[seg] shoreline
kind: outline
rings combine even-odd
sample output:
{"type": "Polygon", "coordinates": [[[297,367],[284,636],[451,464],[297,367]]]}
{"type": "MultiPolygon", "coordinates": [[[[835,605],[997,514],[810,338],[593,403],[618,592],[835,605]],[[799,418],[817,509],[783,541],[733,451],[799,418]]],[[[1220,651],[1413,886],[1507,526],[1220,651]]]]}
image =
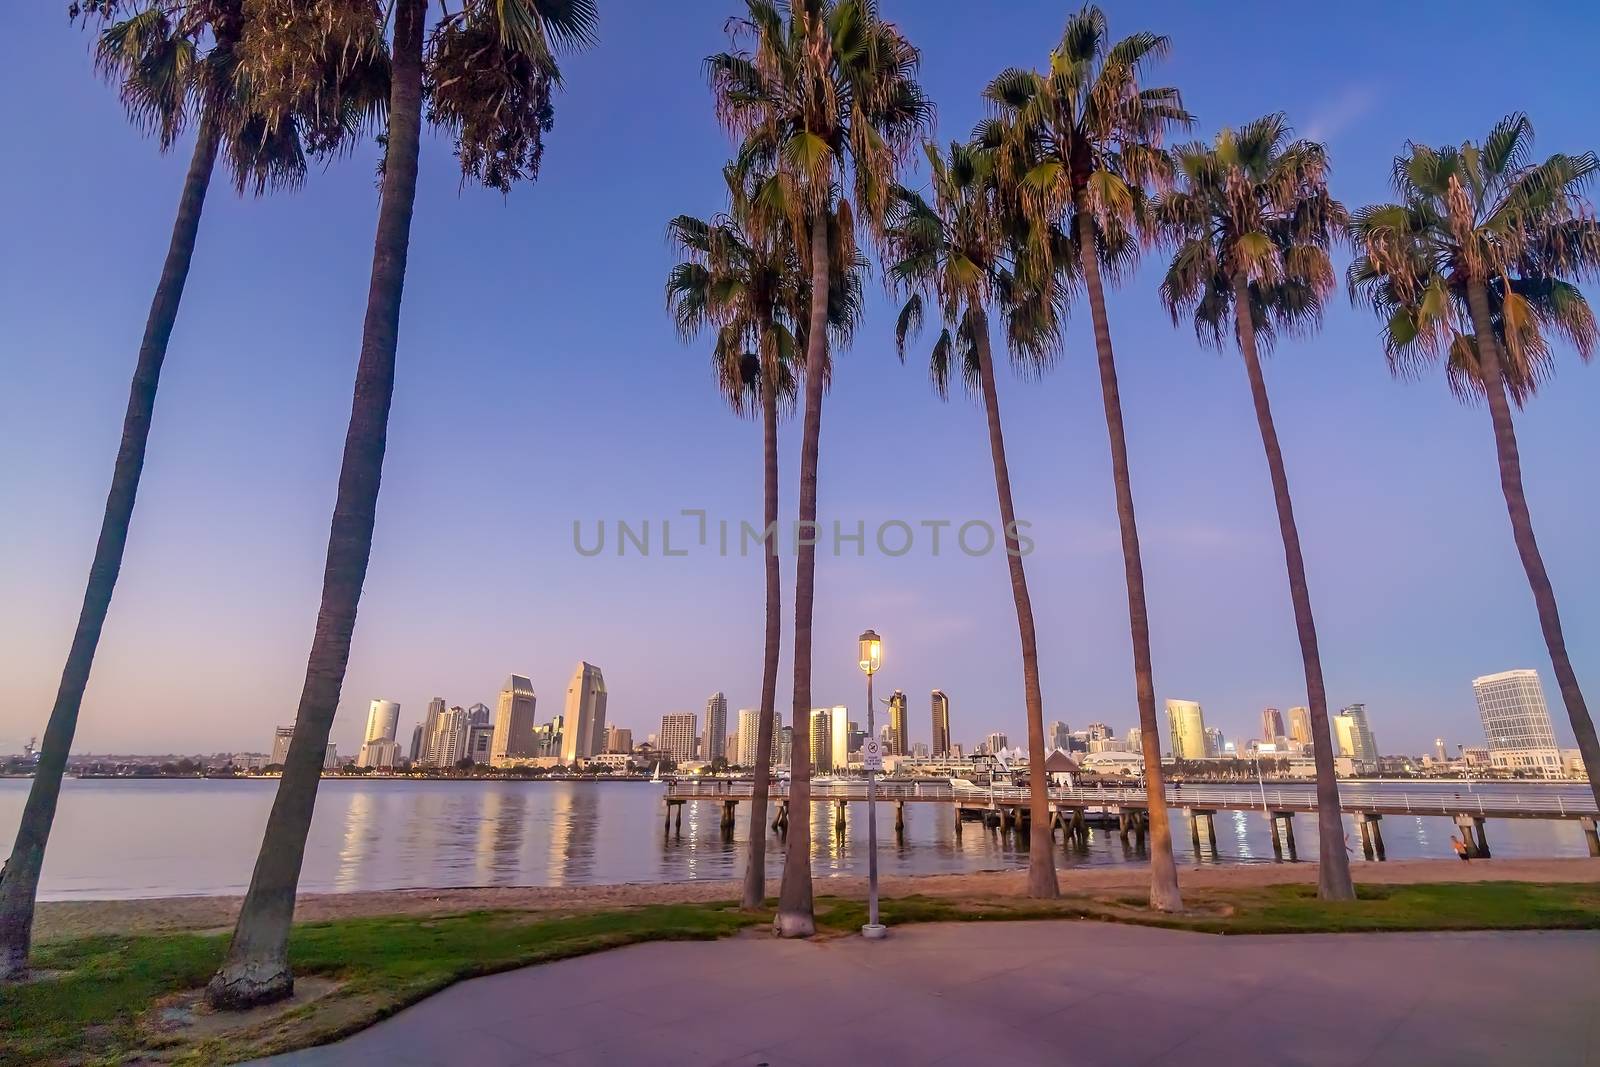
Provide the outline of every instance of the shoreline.
{"type": "MultiPolygon", "coordinates": [[[[301,894],[296,905],[295,922],[309,922],[372,916],[432,916],[482,910],[524,911],[531,914],[587,911],[656,904],[707,903],[738,899],[741,883],[737,878],[680,882],[607,884],[561,887],[453,887],[301,894]]],[[[227,931],[232,926],[243,896],[184,896],[130,899],[40,902],[36,914],[35,939],[41,943],[97,935],[227,931]]],[[[1352,874],[1358,884],[1415,884],[1497,881],[1536,882],[1600,882],[1600,858],[1488,859],[1464,863],[1456,859],[1422,859],[1353,864],[1352,874]]],[[[1026,869],[972,873],[893,876],[881,880],[883,896],[961,897],[977,894],[1024,897],[1026,869]]],[[[1185,890],[1231,889],[1316,882],[1316,862],[1180,867],[1180,881],[1185,890]]],[[[1062,894],[1140,893],[1148,885],[1148,867],[1131,865],[1059,871],[1062,894]]],[[[815,880],[817,894],[850,898],[865,896],[867,879],[858,875],[815,880]]],[[[769,892],[776,892],[776,878],[769,878],[769,892]]]]}

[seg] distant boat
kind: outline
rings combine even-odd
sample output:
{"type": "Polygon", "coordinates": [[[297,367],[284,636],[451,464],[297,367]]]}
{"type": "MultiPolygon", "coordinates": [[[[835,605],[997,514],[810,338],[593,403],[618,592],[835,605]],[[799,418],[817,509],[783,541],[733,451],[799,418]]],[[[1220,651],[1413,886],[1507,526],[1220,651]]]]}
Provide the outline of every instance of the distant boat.
{"type": "Polygon", "coordinates": [[[660,763],[656,763],[654,767],[654,772],[650,780],[652,782],[661,782],[661,767],[660,763]]]}

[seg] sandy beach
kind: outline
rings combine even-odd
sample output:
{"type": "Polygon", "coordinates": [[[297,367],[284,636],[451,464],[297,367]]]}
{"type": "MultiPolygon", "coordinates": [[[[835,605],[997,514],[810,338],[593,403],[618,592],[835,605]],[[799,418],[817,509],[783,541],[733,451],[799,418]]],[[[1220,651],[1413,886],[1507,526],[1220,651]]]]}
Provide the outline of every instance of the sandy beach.
{"type": "MultiPolygon", "coordinates": [[[[304,894],[297,903],[296,920],[311,921],[378,915],[435,915],[489,909],[553,912],[584,911],[633,905],[703,902],[737,899],[740,884],[729,879],[692,882],[545,887],[426,888],[372,892],[304,894]]],[[[126,934],[181,930],[224,930],[232,926],[241,898],[237,896],[194,896],[125,900],[43,902],[38,907],[35,936],[41,941],[105,934],[126,934]]],[[[1411,860],[1353,865],[1353,873],[1358,883],[1382,884],[1487,881],[1600,882],[1600,858],[1557,859],[1411,860]]],[[[1022,895],[1026,873],[1016,870],[964,874],[885,878],[881,883],[883,896],[1022,895]]],[[[1312,863],[1188,867],[1179,869],[1183,887],[1199,890],[1315,882],[1317,867],[1312,863]]],[[[1145,867],[1120,866],[1059,872],[1062,893],[1091,895],[1143,890],[1148,877],[1145,867]]],[[[865,896],[865,878],[843,877],[817,880],[817,895],[865,896]]],[[[776,879],[769,881],[769,894],[777,891],[776,879]]]]}

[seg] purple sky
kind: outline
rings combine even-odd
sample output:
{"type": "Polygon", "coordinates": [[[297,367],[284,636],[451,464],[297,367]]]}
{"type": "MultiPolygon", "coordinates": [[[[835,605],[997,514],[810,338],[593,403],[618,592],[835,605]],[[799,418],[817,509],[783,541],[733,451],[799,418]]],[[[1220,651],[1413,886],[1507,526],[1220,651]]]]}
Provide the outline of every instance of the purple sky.
{"type": "MultiPolygon", "coordinates": [[[[390,441],[374,554],[334,739],[353,752],[372,697],[400,700],[403,736],[432,697],[490,703],[508,672],[532,677],[542,720],[557,712],[577,659],[603,667],[614,721],[642,735],[721,688],[734,709],[758,698],[763,588],[758,558],[578,556],[571,523],[671,517],[690,507],[735,521],[760,517],[759,426],[729,416],[712,387],[704,345],[680,345],[662,305],[670,215],[716,212],[728,142],[714,122],[699,60],[722,46],[729,1],[627,5],[607,0],[598,51],[571,59],[541,182],[508,197],[461,187],[446,142],[425,141],[390,441]]],[[[376,202],[369,149],[284,196],[256,202],[215,187],[168,361],[131,542],[78,731],[77,751],[260,750],[292,715],[303,679],[363,311],[376,202]]],[[[0,80],[30,104],[11,113],[0,263],[0,604],[0,752],[42,732],[76,616],[104,500],[134,353],[167,238],[188,145],[164,159],[124,121],[113,92],[92,78],[85,39],[52,4],[28,4],[0,45],[0,80]]],[[[1319,338],[1280,346],[1267,367],[1310,571],[1331,703],[1363,701],[1385,752],[1482,741],[1469,679],[1515,666],[1540,669],[1560,737],[1570,738],[1498,491],[1487,413],[1455,403],[1440,377],[1403,385],[1388,378],[1371,316],[1336,299],[1319,338]]],[[[1154,76],[1181,87],[1204,136],[1274,108],[1331,146],[1336,194],[1353,206],[1387,196],[1389,160],[1407,138],[1436,143],[1477,137],[1513,107],[1530,112],[1542,152],[1599,148],[1589,72],[1600,12],[1470,3],[1438,8],[1424,46],[1399,51],[1383,4],[1351,2],[1296,16],[1279,5],[1237,5],[1225,21],[1192,4],[1109,4],[1113,35],[1149,28],[1173,35],[1174,55],[1154,76]],[[1493,56],[1492,76],[1467,77],[1470,59],[1493,56]]],[[[1111,300],[1150,599],[1158,698],[1195,698],[1231,739],[1255,734],[1261,706],[1303,703],[1303,683],[1264,462],[1238,356],[1202,349],[1158,307],[1154,259],[1111,300]]],[[[1040,381],[1001,378],[1017,505],[1038,545],[1027,561],[1041,640],[1046,719],[1127,728],[1135,719],[1122,573],[1088,314],[1076,308],[1060,363],[1040,381]]],[[[1002,557],[932,556],[922,537],[906,557],[821,557],[817,591],[815,702],[862,704],[853,638],[870,625],[886,640],[881,687],[910,693],[913,740],[928,740],[928,690],[950,693],[956,740],[1024,733],[1016,628],[1002,557]]],[[[823,422],[820,510],[825,522],[996,519],[982,411],[968,399],[936,400],[920,349],[903,368],[892,353],[893,308],[877,281],[857,345],[839,355],[823,422]]],[[[1561,350],[1558,375],[1519,423],[1530,501],[1580,677],[1600,704],[1600,510],[1591,469],[1600,450],[1600,374],[1561,350]]],[[[1068,6],[1016,3],[999,19],[961,4],[884,2],[922,49],[943,137],[964,136],[981,112],[978,89],[1005,65],[1043,65],[1068,6]]],[[[783,513],[792,518],[799,422],[784,424],[783,513]]],[[[785,560],[785,653],[794,576],[785,560]]],[[[788,720],[786,656],[778,703],[788,720]]]]}

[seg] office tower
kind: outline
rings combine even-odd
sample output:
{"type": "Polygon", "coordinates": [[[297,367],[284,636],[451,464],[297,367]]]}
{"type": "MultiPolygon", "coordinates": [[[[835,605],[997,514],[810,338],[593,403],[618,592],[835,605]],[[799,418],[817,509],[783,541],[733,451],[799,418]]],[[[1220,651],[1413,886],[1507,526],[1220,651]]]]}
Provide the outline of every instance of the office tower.
{"type": "Polygon", "coordinates": [[[1001,732],[993,732],[986,736],[985,747],[987,752],[992,755],[998,754],[1003,750],[1009,747],[1009,740],[1007,735],[1001,732]]]}
{"type": "Polygon", "coordinates": [[[475,723],[471,721],[473,710],[469,708],[467,713],[468,719],[466,756],[476,764],[489,765],[492,760],[492,746],[494,727],[486,723],[475,723]]]}
{"type": "Polygon", "coordinates": [[[1305,745],[1312,745],[1312,733],[1308,708],[1301,706],[1288,708],[1288,735],[1290,739],[1305,745]]]}
{"type": "Polygon", "coordinates": [[[371,701],[364,740],[364,744],[376,741],[394,741],[397,733],[400,705],[396,702],[380,699],[371,701]]]}
{"type": "Polygon", "coordinates": [[[830,715],[831,737],[831,768],[836,771],[845,771],[850,763],[851,743],[855,725],[848,720],[848,710],[846,706],[833,706],[830,715]]]}
{"type": "Polygon", "coordinates": [[[1128,747],[1128,751],[1138,753],[1142,753],[1142,727],[1135,726],[1131,728],[1126,732],[1125,737],[1128,747]]]}
{"type": "Polygon", "coordinates": [[[434,755],[431,748],[434,738],[437,734],[440,717],[444,715],[447,709],[446,701],[441,697],[435,697],[429,700],[428,709],[422,721],[423,732],[422,743],[417,760],[423,765],[432,765],[434,755]]]}
{"type": "Polygon", "coordinates": [[[950,716],[950,704],[948,696],[941,690],[933,689],[931,697],[932,737],[930,746],[933,757],[945,757],[951,755],[950,716]]]}
{"type": "Polygon", "coordinates": [[[428,765],[444,768],[452,767],[466,755],[469,725],[469,721],[465,709],[455,705],[436,719],[435,733],[428,743],[429,751],[428,765]]]}
{"type": "Polygon", "coordinates": [[[775,713],[774,722],[774,762],[776,766],[786,768],[790,766],[792,761],[793,739],[793,728],[789,726],[778,726],[775,713]]]}
{"type": "Polygon", "coordinates": [[[912,750],[911,754],[914,759],[925,760],[929,758],[930,754],[930,749],[928,744],[921,742],[915,742],[912,746],[912,750]]]}
{"type": "Polygon", "coordinates": [[[633,749],[632,731],[628,728],[608,727],[607,732],[606,752],[611,753],[631,753],[633,749]]]}
{"type": "Polygon", "coordinates": [[[294,727],[290,725],[275,728],[274,738],[269,763],[280,766],[286,762],[289,746],[293,736],[294,727]]]}
{"type": "Polygon", "coordinates": [[[698,746],[698,718],[695,713],[686,712],[663,714],[659,735],[659,749],[676,762],[694,761],[698,746]]]}
{"type": "Polygon", "coordinates": [[[1261,740],[1271,742],[1278,737],[1285,736],[1284,721],[1279,709],[1270,706],[1262,711],[1262,729],[1261,740]]]}
{"type": "Polygon", "coordinates": [[[1169,725],[1169,734],[1173,756],[1177,759],[1202,759],[1206,757],[1206,731],[1201,706],[1196,702],[1183,700],[1167,699],[1165,704],[1169,725]]]}
{"type": "Polygon", "coordinates": [[[1443,738],[1436,738],[1434,743],[1435,747],[1435,759],[1440,762],[1449,762],[1448,749],[1446,744],[1443,738]]]}
{"type": "Polygon", "coordinates": [[[740,708],[737,714],[737,732],[738,740],[733,761],[747,769],[756,766],[761,713],[759,708],[740,708]]]}
{"type": "Polygon", "coordinates": [[[1537,670],[1519,669],[1475,678],[1472,683],[1489,750],[1490,761],[1493,767],[1547,776],[1562,774],[1562,762],[1537,670]]]}
{"type": "Polygon", "coordinates": [[[515,760],[532,758],[542,754],[537,749],[535,733],[536,695],[528,676],[509,675],[498,697],[491,743],[490,762],[495,765],[515,760]]]}
{"type": "Polygon", "coordinates": [[[487,705],[480,702],[467,707],[467,715],[469,726],[493,726],[493,713],[487,705]]]}
{"type": "Polygon", "coordinates": [[[1055,721],[1050,724],[1047,734],[1047,743],[1049,748],[1053,750],[1058,749],[1064,751],[1070,749],[1070,730],[1067,723],[1060,721],[1055,721]]]}
{"type": "Polygon", "coordinates": [[[607,692],[602,673],[598,667],[587,662],[580,662],[576,667],[568,688],[562,728],[561,761],[568,764],[587,759],[604,751],[605,741],[604,731],[607,706],[607,692]]]}
{"type": "Polygon", "coordinates": [[[1213,727],[1206,729],[1205,733],[1207,753],[1208,757],[1215,758],[1223,756],[1225,749],[1225,738],[1221,729],[1213,727]]]}
{"type": "Polygon", "coordinates": [[[414,726],[410,745],[408,759],[410,763],[417,764],[420,759],[424,738],[424,725],[421,721],[414,726]]]}
{"type": "Polygon", "coordinates": [[[1113,732],[1109,726],[1101,722],[1092,722],[1085,729],[1085,740],[1091,741],[1111,739],[1113,732]]]}
{"type": "Polygon", "coordinates": [[[337,769],[340,765],[337,749],[337,745],[330,741],[326,746],[323,765],[324,769],[337,769]]]}
{"type": "Polygon", "coordinates": [[[907,697],[903,691],[896,689],[891,696],[888,703],[889,717],[888,727],[889,731],[888,743],[885,749],[885,754],[905,756],[909,754],[909,740],[907,716],[907,697]]]}
{"type": "Polygon", "coordinates": [[[709,761],[727,757],[726,743],[727,727],[727,700],[725,694],[719,691],[711,695],[706,702],[703,753],[703,758],[709,761]]]}
{"type": "Polygon", "coordinates": [[[1352,704],[1342,709],[1333,719],[1332,726],[1339,756],[1348,758],[1352,761],[1354,770],[1359,771],[1376,767],[1378,759],[1378,750],[1367,720],[1364,704],[1352,704]]]}
{"type": "Polygon", "coordinates": [[[812,708],[809,729],[809,755],[812,771],[815,775],[833,771],[832,714],[829,708],[812,708]]]}

